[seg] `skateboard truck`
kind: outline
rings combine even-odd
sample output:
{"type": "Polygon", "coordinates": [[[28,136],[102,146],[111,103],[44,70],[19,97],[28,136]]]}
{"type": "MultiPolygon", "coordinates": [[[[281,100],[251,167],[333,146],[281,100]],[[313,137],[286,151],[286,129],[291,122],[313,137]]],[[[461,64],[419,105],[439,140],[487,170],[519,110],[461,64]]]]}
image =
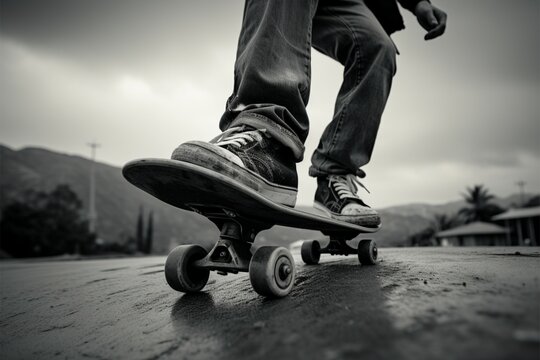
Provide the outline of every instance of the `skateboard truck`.
{"type": "Polygon", "coordinates": [[[357,254],[359,261],[362,265],[372,265],[376,264],[378,256],[378,250],[375,241],[369,239],[361,240],[358,244],[357,250],[346,243],[352,237],[346,236],[347,237],[334,236],[334,234],[330,234],[330,242],[322,249],[319,240],[310,240],[302,242],[301,251],[301,256],[303,261],[308,265],[314,265],[319,263],[320,255],[326,253],[332,255],[342,255],[357,254]]]}
{"type": "MultiPolygon", "coordinates": [[[[257,232],[254,227],[244,226],[239,222],[232,220],[226,220],[221,222],[221,231],[220,238],[209,253],[203,259],[197,260],[194,264],[196,267],[211,270],[216,270],[219,274],[226,275],[229,273],[248,272],[250,260],[252,256],[250,249],[257,232]]],[[[219,219],[211,219],[217,224],[219,219]]]]}
{"type": "Polygon", "coordinates": [[[175,248],[167,258],[165,266],[165,276],[168,283],[175,290],[191,293],[200,291],[206,284],[209,278],[209,273],[213,270],[222,275],[226,275],[229,273],[248,272],[253,289],[263,296],[282,297],[288,294],[292,289],[296,273],[293,258],[288,249],[277,246],[263,246],[258,248],[252,256],[250,249],[253,241],[259,231],[265,228],[256,226],[251,222],[241,221],[219,217],[215,218],[209,217],[221,230],[220,238],[210,252],[198,245],[181,245],[175,248]]]}
{"type": "Polygon", "coordinates": [[[346,240],[340,240],[332,239],[331,237],[331,239],[327,246],[323,248],[320,249],[321,254],[323,254],[327,253],[333,256],[334,255],[343,255],[347,256],[351,254],[356,254],[358,250],[348,245],[345,241],[346,240]]]}

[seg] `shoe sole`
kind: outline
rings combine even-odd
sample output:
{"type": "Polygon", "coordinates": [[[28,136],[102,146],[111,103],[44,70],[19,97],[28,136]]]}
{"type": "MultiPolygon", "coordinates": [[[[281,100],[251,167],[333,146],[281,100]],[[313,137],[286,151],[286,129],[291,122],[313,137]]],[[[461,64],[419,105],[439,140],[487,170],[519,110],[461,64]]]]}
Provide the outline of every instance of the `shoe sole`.
{"type": "Polygon", "coordinates": [[[370,227],[376,227],[380,225],[381,221],[379,215],[343,215],[332,212],[322,204],[318,202],[314,202],[313,207],[318,210],[324,213],[328,217],[333,219],[350,223],[361,226],[370,227]]]}
{"type": "Polygon", "coordinates": [[[268,199],[274,202],[291,207],[295,207],[297,195],[297,189],[294,188],[272,183],[247,168],[241,167],[212,149],[215,145],[202,142],[189,142],[183,144],[173,152],[171,159],[186,162],[201,166],[227,176],[255,190],[268,199]]]}

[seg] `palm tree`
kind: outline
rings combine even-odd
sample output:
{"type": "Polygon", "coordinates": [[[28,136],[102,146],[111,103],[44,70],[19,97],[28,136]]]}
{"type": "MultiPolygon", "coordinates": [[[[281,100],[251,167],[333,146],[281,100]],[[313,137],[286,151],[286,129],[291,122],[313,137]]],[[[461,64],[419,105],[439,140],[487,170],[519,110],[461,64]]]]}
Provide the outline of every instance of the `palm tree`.
{"type": "Polygon", "coordinates": [[[450,215],[446,214],[435,214],[433,218],[430,222],[430,226],[425,229],[421,232],[415,235],[415,239],[419,238],[421,239],[416,241],[419,243],[429,241],[430,244],[435,244],[440,245],[439,240],[435,237],[438,232],[445,230],[447,230],[462,224],[464,220],[457,214],[450,215]]]}
{"type": "Polygon", "coordinates": [[[523,207],[533,207],[540,206],[540,195],[535,195],[537,196],[534,196],[527,201],[523,207]]]}
{"type": "Polygon", "coordinates": [[[488,189],[481,185],[475,185],[475,186],[467,188],[467,192],[463,196],[468,206],[460,210],[459,214],[463,216],[466,223],[477,221],[482,221],[489,222],[494,215],[501,213],[504,210],[497,205],[492,203],[491,200],[494,199],[494,195],[490,194],[488,189]]]}
{"type": "Polygon", "coordinates": [[[435,233],[453,228],[457,226],[462,224],[463,220],[459,216],[458,214],[451,215],[443,214],[435,214],[432,222],[432,226],[435,233]]]}

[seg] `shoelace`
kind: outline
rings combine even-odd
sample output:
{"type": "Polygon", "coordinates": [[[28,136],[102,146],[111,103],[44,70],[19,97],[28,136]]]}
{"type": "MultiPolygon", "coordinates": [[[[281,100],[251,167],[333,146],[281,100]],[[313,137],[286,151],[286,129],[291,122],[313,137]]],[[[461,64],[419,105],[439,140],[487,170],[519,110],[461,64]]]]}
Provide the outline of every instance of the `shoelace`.
{"type": "Polygon", "coordinates": [[[331,175],[329,178],[329,187],[333,186],[338,195],[341,199],[350,198],[354,198],[359,199],[357,194],[358,189],[357,185],[358,185],[365,189],[369,193],[370,193],[368,189],[360,182],[356,176],[352,174],[346,175],[331,175]]]}
{"type": "Polygon", "coordinates": [[[262,137],[261,133],[263,133],[267,130],[261,129],[247,131],[243,131],[245,127],[239,126],[237,127],[233,127],[228,129],[221,134],[211,140],[209,142],[222,147],[229,145],[236,147],[240,147],[246,145],[251,142],[257,141],[258,142],[262,141],[262,137]]]}

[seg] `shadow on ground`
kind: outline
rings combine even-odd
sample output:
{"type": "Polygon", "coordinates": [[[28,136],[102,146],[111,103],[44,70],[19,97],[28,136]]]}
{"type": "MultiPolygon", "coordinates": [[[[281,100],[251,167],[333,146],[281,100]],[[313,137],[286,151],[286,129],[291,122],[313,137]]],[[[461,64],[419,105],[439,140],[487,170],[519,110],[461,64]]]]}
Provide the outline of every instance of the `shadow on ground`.
{"type": "Polygon", "coordinates": [[[184,295],[175,302],[171,312],[172,323],[179,337],[188,336],[193,341],[211,344],[216,355],[227,358],[251,356],[273,358],[292,356],[306,358],[351,358],[366,355],[390,356],[396,350],[385,345],[387,338],[393,336],[392,322],[385,306],[385,299],[379,278],[390,270],[381,266],[363,267],[353,262],[347,263],[340,261],[317,266],[303,266],[299,270],[294,290],[288,298],[273,300],[254,296],[247,278],[237,283],[234,289],[222,289],[216,292],[184,295]],[[237,301],[223,300],[222,290],[237,295],[237,301]]]}

